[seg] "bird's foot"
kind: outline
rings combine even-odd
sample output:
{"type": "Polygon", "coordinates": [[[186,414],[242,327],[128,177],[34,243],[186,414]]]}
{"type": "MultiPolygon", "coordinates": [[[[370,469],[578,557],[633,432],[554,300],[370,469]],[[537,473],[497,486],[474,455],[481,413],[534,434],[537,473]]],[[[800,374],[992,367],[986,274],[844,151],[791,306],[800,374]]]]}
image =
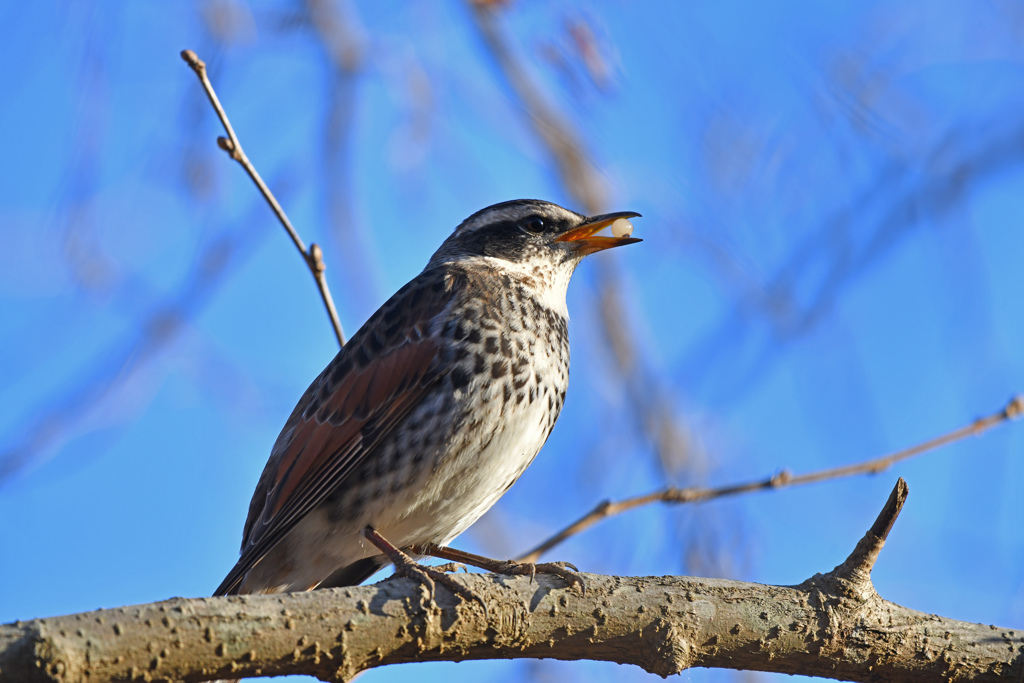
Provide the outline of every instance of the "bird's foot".
{"type": "Polygon", "coordinates": [[[537,573],[548,574],[559,576],[571,586],[578,585],[585,596],[586,592],[586,583],[582,574],[576,566],[568,562],[558,561],[543,563],[535,563],[517,562],[513,560],[506,560],[498,564],[493,570],[497,573],[512,575],[529,575],[532,582],[537,573]]]}
{"type": "Polygon", "coordinates": [[[496,573],[507,575],[529,575],[532,581],[536,573],[552,574],[560,577],[571,586],[578,585],[585,596],[586,592],[586,581],[576,566],[567,562],[528,563],[511,560],[497,560],[451,548],[429,543],[415,546],[414,551],[419,554],[432,556],[478,567],[496,573]]]}
{"type": "Polygon", "coordinates": [[[433,601],[437,584],[441,584],[457,595],[468,601],[475,601],[481,604],[486,614],[488,610],[482,598],[465,586],[452,578],[446,572],[453,571],[464,564],[453,562],[437,567],[431,567],[419,564],[408,555],[385,538],[368,525],[363,531],[363,535],[387,557],[393,564],[395,568],[395,575],[406,577],[418,582],[427,588],[431,602],[433,601]]]}

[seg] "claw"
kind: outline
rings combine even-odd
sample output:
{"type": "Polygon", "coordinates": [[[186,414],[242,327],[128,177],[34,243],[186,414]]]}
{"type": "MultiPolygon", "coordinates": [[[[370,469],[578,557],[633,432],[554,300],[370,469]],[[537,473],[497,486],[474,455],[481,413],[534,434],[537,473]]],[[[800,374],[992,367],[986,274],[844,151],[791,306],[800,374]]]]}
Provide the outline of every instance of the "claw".
{"type": "Polygon", "coordinates": [[[571,585],[579,585],[583,594],[586,595],[586,583],[578,568],[571,563],[558,561],[546,563],[521,563],[510,560],[498,563],[490,568],[495,572],[509,575],[529,575],[531,584],[534,582],[537,573],[553,574],[562,578],[571,585]]]}
{"type": "MultiPolygon", "coordinates": [[[[432,567],[421,565],[410,559],[408,563],[395,564],[395,574],[401,576],[415,580],[428,587],[431,603],[433,603],[437,583],[446,587],[454,594],[469,602],[478,602],[484,610],[485,618],[489,618],[489,608],[482,598],[460,582],[454,580],[447,572],[454,568],[444,565],[437,567],[432,567]]],[[[458,567],[466,568],[458,563],[449,563],[458,567]]]]}
{"type": "Polygon", "coordinates": [[[428,589],[430,601],[433,605],[437,582],[441,583],[455,594],[466,600],[479,602],[485,613],[485,618],[489,617],[489,609],[482,599],[468,588],[453,579],[445,572],[460,567],[465,569],[465,565],[455,562],[436,568],[421,565],[378,533],[373,527],[367,525],[362,532],[365,538],[385,554],[395,567],[395,575],[409,578],[418,582],[428,589]]]}
{"type": "MultiPolygon", "coordinates": [[[[489,609],[487,605],[481,597],[470,589],[459,582],[456,581],[446,573],[441,572],[438,568],[419,566],[426,573],[430,574],[434,580],[442,584],[455,594],[462,598],[468,602],[474,601],[480,604],[484,611],[485,615],[485,619],[489,617],[489,609]]],[[[457,564],[465,569],[465,567],[459,563],[450,563],[457,564]]]]}
{"type": "Polygon", "coordinates": [[[436,583],[434,578],[429,572],[425,571],[426,568],[419,565],[414,562],[408,563],[396,563],[394,574],[417,581],[427,589],[430,602],[434,601],[436,590],[436,583]]]}
{"type": "Polygon", "coordinates": [[[579,585],[583,595],[586,596],[586,581],[575,565],[567,562],[549,562],[535,565],[535,570],[544,573],[554,574],[562,578],[571,585],[579,585]]]}
{"type": "Polygon", "coordinates": [[[428,555],[444,559],[463,562],[496,573],[508,575],[530,575],[530,583],[534,583],[537,572],[553,574],[562,578],[571,585],[579,585],[583,594],[586,595],[586,583],[578,568],[573,564],[566,562],[552,562],[540,564],[530,563],[520,563],[513,560],[497,560],[455,549],[441,546],[431,543],[426,543],[421,545],[413,546],[412,551],[417,554],[428,555]]]}

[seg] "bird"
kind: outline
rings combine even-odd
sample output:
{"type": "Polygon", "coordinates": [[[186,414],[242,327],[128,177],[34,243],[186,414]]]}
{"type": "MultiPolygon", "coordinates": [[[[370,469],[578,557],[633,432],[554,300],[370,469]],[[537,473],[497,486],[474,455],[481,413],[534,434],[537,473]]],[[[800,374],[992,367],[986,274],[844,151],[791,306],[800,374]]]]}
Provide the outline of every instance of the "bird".
{"type": "Polygon", "coordinates": [[[519,199],[488,206],[463,220],[434,253],[423,270],[383,304],[349,340],[303,394],[277,437],[253,495],[243,530],[240,557],[213,595],[275,593],[357,585],[391,562],[405,571],[419,567],[407,553],[418,548],[446,546],[485,513],[520,477],[544,445],[563,406],[569,379],[567,287],[575,268],[588,254],[641,241],[630,236],[635,212],[627,211],[588,217],[544,200],[519,199]],[[610,226],[613,235],[595,234],[610,226]]]}

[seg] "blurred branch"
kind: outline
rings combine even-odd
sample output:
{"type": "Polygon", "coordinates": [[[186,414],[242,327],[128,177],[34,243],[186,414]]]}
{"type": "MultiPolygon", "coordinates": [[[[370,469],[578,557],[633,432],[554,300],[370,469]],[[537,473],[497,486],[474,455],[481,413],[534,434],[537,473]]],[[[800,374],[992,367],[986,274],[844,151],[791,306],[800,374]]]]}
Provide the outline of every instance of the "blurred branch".
{"type": "Polygon", "coordinates": [[[500,29],[493,4],[467,0],[477,27],[486,47],[497,63],[513,92],[520,101],[535,131],[548,151],[569,194],[591,215],[600,213],[603,208],[603,191],[593,165],[579,140],[569,126],[556,114],[507,45],[500,29]]]}
{"type": "Polygon", "coordinates": [[[279,220],[300,253],[313,276],[328,314],[340,347],[344,345],[345,341],[344,333],[324,275],[325,268],[320,247],[314,243],[307,248],[274,196],[244,152],[238,139],[207,75],[205,63],[191,50],[184,50],[181,54],[184,61],[193,68],[229,137],[217,137],[218,146],[240,164],[253,181],[279,220]]]}
{"type": "MultiPolygon", "coordinates": [[[[93,179],[95,173],[95,132],[104,128],[88,115],[71,156],[71,193],[74,201],[67,214],[63,253],[74,282],[88,294],[102,294],[106,308],[118,310],[128,320],[128,330],[85,358],[76,377],[67,377],[54,393],[41,402],[22,423],[27,426],[0,451],[0,487],[63,442],[87,432],[123,423],[133,412],[144,408],[146,399],[133,394],[127,402],[121,397],[140,388],[132,382],[156,359],[189,331],[190,321],[201,312],[233,270],[262,241],[263,233],[255,240],[252,233],[253,214],[247,211],[241,226],[216,235],[198,250],[187,267],[185,279],[170,293],[162,293],[149,282],[109,258],[98,244],[93,244],[93,179]]],[[[87,94],[95,97],[97,75],[93,73],[98,59],[90,48],[80,60],[87,67],[80,76],[87,94]]],[[[90,112],[97,106],[85,98],[84,109],[90,112]]],[[[214,365],[222,370],[227,366],[222,362],[214,365]]]]}
{"type": "Polygon", "coordinates": [[[913,165],[897,159],[886,164],[854,198],[846,200],[821,222],[821,226],[797,242],[778,269],[760,286],[748,287],[720,322],[692,343],[680,363],[679,376],[695,389],[712,378],[719,396],[734,399],[756,386],[757,380],[771,370],[779,357],[778,348],[805,336],[831,312],[840,293],[899,244],[901,239],[957,206],[982,182],[1019,165],[1024,157],[1024,127],[999,116],[976,129],[986,132],[984,136],[971,136],[967,130],[952,129],[913,165]],[[851,207],[855,207],[859,221],[851,218],[851,207]],[[750,319],[765,323],[763,327],[749,324],[750,319]]]}
{"type": "MultiPolygon", "coordinates": [[[[637,367],[636,341],[625,332],[627,316],[617,295],[622,288],[621,279],[610,258],[597,259],[599,289],[598,298],[603,332],[631,399],[630,404],[637,422],[651,443],[666,478],[678,472],[691,454],[692,445],[687,437],[689,431],[677,418],[667,390],[653,373],[637,367]]],[[[574,131],[549,105],[526,71],[513,54],[500,30],[495,3],[467,0],[479,33],[524,109],[529,121],[549,153],[568,192],[591,215],[603,213],[606,191],[590,158],[574,131]]]]}
{"type": "Polygon", "coordinates": [[[238,229],[211,242],[197,258],[195,272],[176,295],[152,306],[128,341],[118,341],[86,363],[92,374],[57,400],[48,402],[22,442],[0,454],[0,486],[25,467],[38,454],[53,444],[78,421],[111,395],[179,336],[187,323],[207,302],[228,273],[230,266],[237,264],[239,252],[252,247],[251,234],[238,229]]]}
{"type": "Polygon", "coordinates": [[[517,558],[518,562],[535,563],[541,555],[573,536],[612,516],[653,503],[682,504],[700,502],[738,494],[803,485],[863,474],[877,474],[896,463],[971,436],[977,436],[994,427],[1024,416],[1024,395],[1017,395],[1002,409],[988,416],[974,420],[969,424],[940,436],[888,455],[858,463],[794,476],[785,469],[770,478],[715,488],[694,487],[686,488],[669,487],[656,492],[623,500],[618,502],[604,501],[585,515],[533,549],[517,558]]]}
{"type": "Polygon", "coordinates": [[[319,181],[324,185],[323,195],[332,244],[341,246],[335,252],[342,262],[340,268],[349,305],[360,317],[369,315],[373,309],[363,310],[366,306],[382,299],[376,262],[369,247],[372,233],[356,215],[353,197],[353,167],[355,152],[353,145],[360,82],[366,61],[367,43],[354,3],[340,3],[329,0],[305,0],[301,8],[305,15],[304,25],[309,26],[311,38],[323,51],[327,68],[326,99],[322,127],[319,181]]]}

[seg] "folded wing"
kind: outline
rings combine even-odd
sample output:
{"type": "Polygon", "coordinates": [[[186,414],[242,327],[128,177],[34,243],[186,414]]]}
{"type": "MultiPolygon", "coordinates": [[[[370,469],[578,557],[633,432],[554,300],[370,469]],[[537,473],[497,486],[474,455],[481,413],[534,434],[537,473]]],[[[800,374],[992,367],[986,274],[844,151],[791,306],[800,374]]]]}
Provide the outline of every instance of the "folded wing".
{"type": "Polygon", "coordinates": [[[452,297],[453,282],[440,271],[426,271],[396,293],[356,334],[305,392],[278,437],[253,497],[244,529],[240,559],[218,588],[214,595],[233,594],[247,574],[298,522],[346,480],[353,470],[367,458],[372,458],[375,448],[394,431],[442,377],[436,362],[439,346],[431,331],[433,319],[445,311],[452,297]]]}

